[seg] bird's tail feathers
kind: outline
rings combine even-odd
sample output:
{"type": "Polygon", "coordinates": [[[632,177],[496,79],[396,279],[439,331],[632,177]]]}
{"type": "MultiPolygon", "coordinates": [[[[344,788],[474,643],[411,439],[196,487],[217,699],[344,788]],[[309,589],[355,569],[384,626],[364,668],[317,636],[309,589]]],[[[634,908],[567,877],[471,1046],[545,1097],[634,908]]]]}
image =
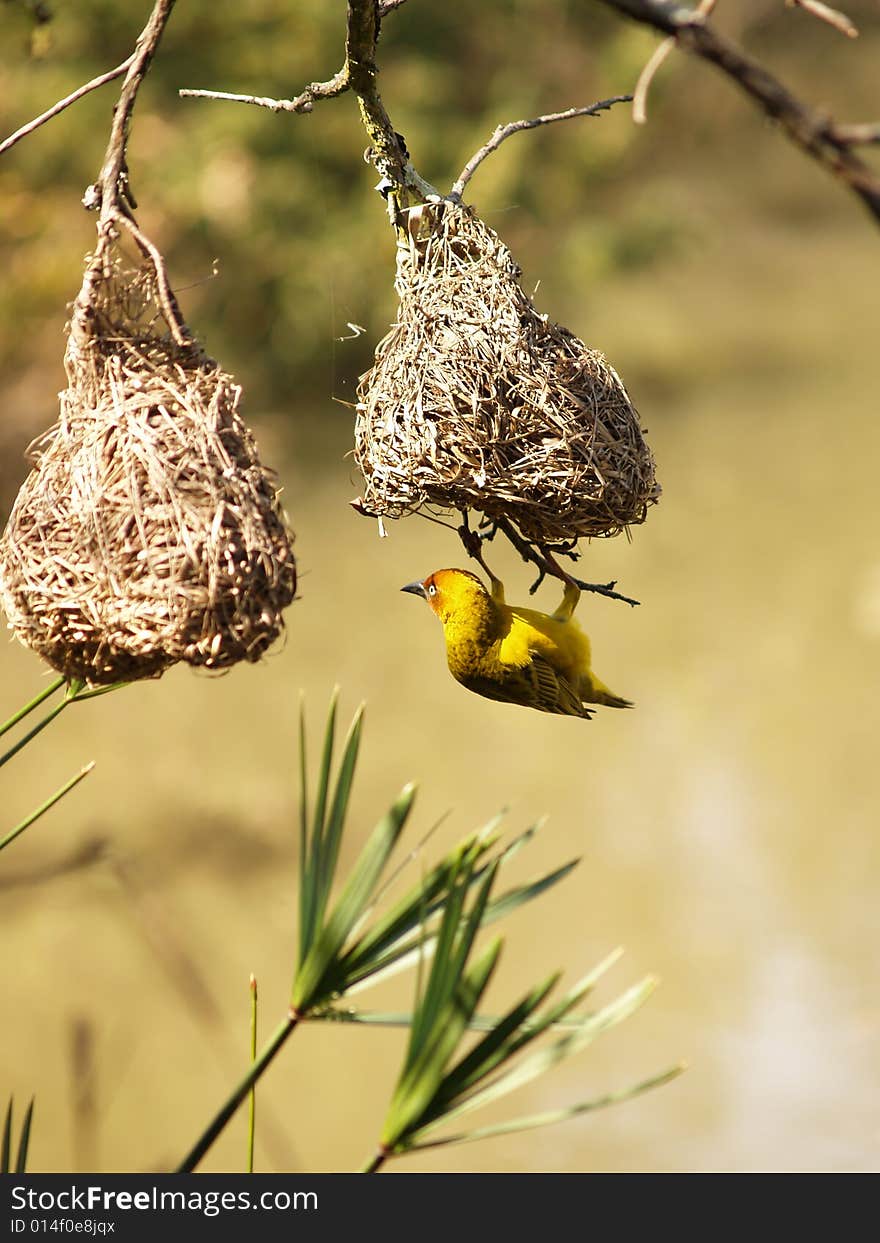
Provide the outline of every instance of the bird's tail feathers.
{"type": "Polygon", "coordinates": [[[631,709],[636,706],[633,702],[606,691],[597,693],[593,702],[595,702],[610,707],[624,709],[631,709]]]}
{"type": "Polygon", "coordinates": [[[616,695],[597,678],[595,674],[591,673],[584,680],[583,699],[588,702],[621,709],[629,709],[635,707],[634,703],[622,697],[616,695]]]}

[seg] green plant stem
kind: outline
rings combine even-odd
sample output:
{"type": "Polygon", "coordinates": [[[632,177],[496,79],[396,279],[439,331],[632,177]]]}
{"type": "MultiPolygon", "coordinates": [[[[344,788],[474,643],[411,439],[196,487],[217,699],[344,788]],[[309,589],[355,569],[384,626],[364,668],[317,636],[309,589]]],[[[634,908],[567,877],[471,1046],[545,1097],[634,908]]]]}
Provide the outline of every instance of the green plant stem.
{"type": "Polygon", "coordinates": [[[177,1174],[192,1172],[222,1132],[250,1091],[271,1063],[299,1022],[299,1015],[289,1014],[278,1026],[268,1042],[243,1078],[192,1148],[176,1169],[177,1174]]]}
{"type": "Polygon", "coordinates": [[[2,756],[0,756],[0,768],[8,762],[56,718],[73,700],[66,697],[40,722],[34,727],[17,743],[2,756]]]}
{"type": "Polygon", "coordinates": [[[81,702],[105,695],[123,688],[130,684],[125,682],[119,682],[108,685],[93,687],[89,689],[85,689],[85,684],[81,682],[79,688],[69,697],[71,702],[81,702]]]}
{"type": "MultiPolygon", "coordinates": [[[[256,1061],[257,1051],[257,1005],[258,999],[257,982],[253,973],[250,978],[251,1007],[250,1020],[250,1051],[252,1064],[256,1061]]],[[[255,1085],[251,1086],[249,1101],[247,1168],[248,1174],[253,1174],[254,1166],[255,1120],[256,1098],[255,1085]]]]}
{"type": "MultiPolygon", "coordinates": [[[[87,700],[122,688],[128,684],[121,682],[86,690],[86,683],[76,678],[68,684],[63,700],[54,708],[18,742],[0,757],[0,767],[7,763],[41,732],[70,704],[87,700]]],[[[48,687],[6,722],[0,729],[0,736],[19,722],[65,683],[63,676],[48,687]]]]}
{"type": "Polygon", "coordinates": [[[32,1096],[27,1108],[20,1136],[15,1172],[17,1174],[25,1174],[35,1100],[32,1096]]]}
{"type": "Polygon", "coordinates": [[[0,728],[0,736],[5,734],[65,684],[64,676],[60,676],[28,703],[6,721],[0,728]]]}
{"type": "Polygon", "coordinates": [[[380,1148],[371,1159],[362,1166],[359,1172],[367,1174],[375,1173],[379,1171],[388,1158],[388,1154],[380,1148]]]}
{"type": "Polygon", "coordinates": [[[91,772],[94,767],[94,761],[84,768],[57,791],[39,807],[23,820],[4,837],[0,841],[0,851],[1,851],[43,815],[91,772]]]}

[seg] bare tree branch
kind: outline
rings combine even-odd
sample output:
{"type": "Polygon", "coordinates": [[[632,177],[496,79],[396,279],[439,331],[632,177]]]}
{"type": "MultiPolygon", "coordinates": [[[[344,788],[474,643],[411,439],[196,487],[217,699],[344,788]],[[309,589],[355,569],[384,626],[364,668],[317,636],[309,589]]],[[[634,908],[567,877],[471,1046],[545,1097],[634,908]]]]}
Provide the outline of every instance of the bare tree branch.
{"type": "Polygon", "coordinates": [[[382,101],[376,83],[378,72],[375,58],[381,18],[380,0],[348,0],[346,51],[346,66],[349,82],[358,99],[362,121],[370,141],[365,156],[379,172],[382,179],[379,188],[388,198],[390,215],[395,228],[400,228],[401,191],[422,201],[441,198],[438,190],[420,176],[412,165],[404,139],[395,129],[382,101]]]}
{"type": "Polygon", "coordinates": [[[51,108],[16,131],[0,144],[0,156],[19,141],[56,116],[90,92],[122,76],[130,66],[134,57],[133,52],[127,59],[115,68],[95,78],[56,103],[51,108]]]}
{"type": "Polygon", "coordinates": [[[863,124],[840,124],[835,126],[835,131],[838,141],[849,146],[868,145],[880,143],[880,123],[865,123],[863,124]]]}
{"type": "Polygon", "coordinates": [[[375,54],[382,14],[401,6],[406,0],[348,0],[345,61],[343,67],[327,82],[310,84],[302,94],[291,100],[277,99],[217,91],[181,89],[180,96],[215,99],[261,106],[275,112],[308,113],[316,100],[335,97],[351,89],[357,95],[362,119],[370,141],[366,156],[383,177],[380,186],[389,199],[393,214],[398,206],[396,188],[414,191],[419,199],[440,198],[439,192],[420,177],[410,162],[404,141],[394,128],[376,87],[377,70],[375,54]]]}
{"type": "Polygon", "coordinates": [[[178,92],[181,97],[205,98],[250,104],[266,108],[274,112],[308,113],[312,111],[314,104],[317,100],[336,97],[346,92],[350,87],[346,70],[342,69],[331,79],[325,82],[309,84],[302,93],[293,99],[278,99],[197,89],[182,89],[178,92]]]}
{"type": "Polygon", "coordinates": [[[843,13],[830,7],[819,0],[785,0],[788,7],[799,8],[823,21],[848,37],[853,38],[858,37],[859,31],[850,19],[843,13]]]}
{"type": "MultiPolygon", "coordinates": [[[[639,606],[640,601],[625,596],[614,590],[616,583],[600,584],[588,583],[568,575],[565,571],[560,572],[560,568],[553,557],[549,559],[523,537],[507,519],[501,519],[497,524],[498,529],[518,552],[524,561],[533,565],[539,570],[539,576],[530,588],[530,594],[534,594],[547,574],[564,580],[568,577],[580,590],[602,595],[608,598],[619,600],[633,607],[639,606]]],[[[570,551],[564,555],[577,556],[570,551]]]]}
{"type": "Polygon", "coordinates": [[[539,572],[536,580],[529,589],[530,594],[534,594],[548,575],[575,586],[580,590],[602,595],[608,598],[619,600],[635,607],[641,603],[614,590],[617,583],[613,581],[606,584],[591,584],[575,578],[559,564],[554,554],[559,553],[576,561],[578,554],[574,545],[552,549],[542,545],[535,545],[524,537],[508,519],[485,518],[477,531],[471,529],[468,510],[461,510],[462,522],[457,532],[468,555],[475,559],[491,579],[495,577],[486,563],[483,554],[483,544],[492,541],[499,532],[505,536],[524,561],[535,566],[539,572]]]}
{"type": "Polygon", "coordinates": [[[610,8],[675,39],[680,48],[713,64],[756,102],[766,114],[779,123],[791,141],[837,177],[860,198],[876,220],[880,221],[880,177],[852,151],[853,143],[839,134],[837,124],[827,115],[803,103],[759,63],[744,53],[736,44],[715,30],[697,10],[670,0],[600,0],[610,8]]]}
{"type": "Polygon", "coordinates": [[[641,125],[646,123],[647,119],[646,104],[648,90],[655,76],[676,46],[675,38],[668,38],[660,42],[643,68],[634,89],[632,114],[634,123],[641,125]]]}
{"type": "MultiPolygon", "coordinates": [[[[98,254],[114,231],[124,228],[130,233],[141,251],[152,263],[157,279],[157,293],[173,336],[180,346],[186,344],[190,337],[169,281],[163,255],[137,226],[131,213],[136,204],[129,185],[126,152],[132,114],[138,91],[146,75],[176,0],[156,0],[146,26],[139,36],[133,53],[117,67],[99,76],[56,103],[51,109],[19,129],[0,145],[0,155],[27,135],[93,90],[125,74],[125,79],[114,111],[110,137],[98,179],[85,192],[83,203],[90,210],[100,209],[98,254]]],[[[88,293],[88,280],[75,303],[78,309],[88,293]]]]}
{"type": "MultiPolygon", "coordinates": [[[[647,119],[646,109],[647,95],[651,82],[676,45],[675,38],[668,38],[659,44],[641,72],[634,91],[632,115],[635,124],[645,124],[647,119]]],[[[716,0],[701,0],[697,11],[703,16],[708,16],[714,8],[716,0]]]]}
{"type": "Polygon", "coordinates": [[[138,40],[114,113],[110,138],[101,171],[89,199],[96,206],[100,202],[102,224],[119,211],[129,215],[133,202],[128,184],[126,152],[132,114],[138,91],[146,75],[176,0],[157,0],[148,21],[138,40]]]}
{"type": "MultiPolygon", "coordinates": [[[[158,297],[172,334],[179,345],[186,345],[192,339],[170,286],[164,259],[157,247],[139,230],[133,216],[136,204],[129,185],[126,153],[132,115],[138,91],[147,73],[176,0],[156,0],[148,22],[137,41],[114,113],[110,136],[101,170],[95,183],[87,189],[83,202],[91,210],[101,208],[98,225],[99,241],[95,259],[120,228],[125,228],[132,236],[144,255],[150,259],[156,275],[158,297]]],[[[88,277],[76,301],[74,313],[81,312],[90,295],[88,277]]],[[[89,271],[97,274],[100,264],[93,264],[89,271]]]]}
{"type": "Polygon", "coordinates": [[[579,117],[594,116],[618,103],[632,101],[632,95],[622,95],[610,98],[585,107],[573,108],[560,112],[544,115],[528,120],[520,120],[498,126],[487,143],[472,156],[451,188],[449,198],[459,201],[465,187],[481,163],[500,146],[502,142],[513,134],[544,125],[579,117]]]}

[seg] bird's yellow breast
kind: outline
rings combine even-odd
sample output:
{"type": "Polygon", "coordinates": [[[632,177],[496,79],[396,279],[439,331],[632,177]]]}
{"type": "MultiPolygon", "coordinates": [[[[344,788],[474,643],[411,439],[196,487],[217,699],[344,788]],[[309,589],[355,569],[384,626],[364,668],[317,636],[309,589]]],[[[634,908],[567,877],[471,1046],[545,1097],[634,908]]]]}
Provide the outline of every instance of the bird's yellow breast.
{"type": "Polygon", "coordinates": [[[457,609],[442,620],[448,665],[453,675],[460,680],[469,674],[490,675],[497,668],[499,659],[498,650],[508,628],[506,621],[499,610],[487,596],[473,601],[470,609],[457,609]]]}
{"type": "Polygon", "coordinates": [[[533,610],[499,604],[483,593],[467,601],[470,607],[453,609],[442,619],[449,669],[459,681],[474,676],[493,678],[503,674],[505,670],[524,668],[535,654],[545,657],[556,670],[576,683],[579,675],[590,669],[590,645],[587,637],[574,620],[560,621],[533,610]]]}

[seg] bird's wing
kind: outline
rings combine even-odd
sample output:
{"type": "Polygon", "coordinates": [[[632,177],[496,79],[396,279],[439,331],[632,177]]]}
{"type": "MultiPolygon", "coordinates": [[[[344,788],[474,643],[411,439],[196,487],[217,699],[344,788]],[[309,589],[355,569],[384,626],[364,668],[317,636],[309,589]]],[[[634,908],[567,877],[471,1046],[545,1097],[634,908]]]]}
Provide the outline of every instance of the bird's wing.
{"type": "Polygon", "coordinates": [[[540,708],[545,711],[589,718],[592,714],[584,705],[579,694],[569,681],[562,675],[541,655],[533,654],[531,661],[520,673],[529,676],[540,708]]]}
{"type": "Polygon", "coordinates": [[[519,667],[507,666],[504,670],[503,677],[497,678],[476,676],[461,680],[471,690],[485,697],[504,702],[516,703],[550,713],[576,716],[589,719],[593,714],[583,703],[571,683],[557,672],[546,658],[538,654],[532,654],[528,662],[519,667]]]}

